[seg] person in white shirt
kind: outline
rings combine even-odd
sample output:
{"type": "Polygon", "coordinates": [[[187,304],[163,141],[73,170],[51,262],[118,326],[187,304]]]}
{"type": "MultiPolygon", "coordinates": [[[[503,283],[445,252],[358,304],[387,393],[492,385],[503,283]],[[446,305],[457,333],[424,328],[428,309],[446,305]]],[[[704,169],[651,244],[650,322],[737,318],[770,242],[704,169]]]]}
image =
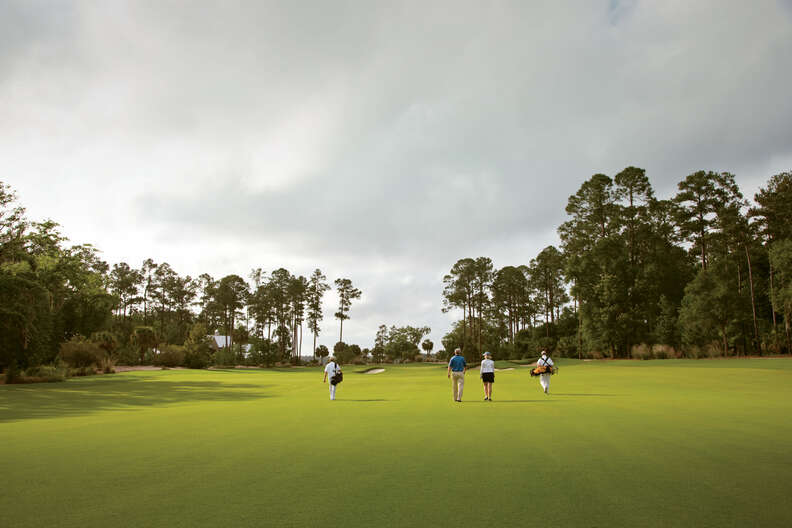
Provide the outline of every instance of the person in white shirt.
{"type": "MultiPolygon", "coordinates": [[[[540,374],[540,384],[545,394],[549,394],[549,389],[551,374],[549,373],[540,374]]],[[[554,364],[552,359],[548,357],[546,350],[542,350],[542,354],[537,363],[537,367],[543,366],[552,367],[554,364]]]]}
{"type": "Polygon", "coordinates": [[[485,401],[492,401],[492,388],[494,381],[495,370],[494,363],[489,352],[484,352],[484,359],[481,363],[480,370],[480,377],[484,385],[485,401]]]}
{"type": "Polygon", "coordinates": [[[329,374],[330,378],[329,390],[330,396],[330,400],[335,400],[336,392],[338,385],[333,379],[337,373],[341,372],[341,368],[340,366],[334,357],[330,357],[328,362],[324,370],[324,374],[323,383],[327,381],[329,374]]]}

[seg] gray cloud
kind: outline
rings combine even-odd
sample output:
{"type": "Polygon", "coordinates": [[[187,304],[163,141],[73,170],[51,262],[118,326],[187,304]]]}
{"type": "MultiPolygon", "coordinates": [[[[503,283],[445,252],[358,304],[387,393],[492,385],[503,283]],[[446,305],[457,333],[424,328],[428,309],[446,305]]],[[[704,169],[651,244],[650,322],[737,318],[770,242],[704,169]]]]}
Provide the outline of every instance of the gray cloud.
{"type": "Polygon", "coordinates": [[[56,218],[73,239],[96,242],[110,260],[166,259],[182,273],[243,273],[251,267],[285,267],[306,275],[317,265],[333,276],[350,276],[367,294],[354,309],[349,338],[369,345],[378,323],[430,324],[436,344],[449,325],[440,310],[441,276],[460,257],[490,255],[498,266],[527,262],[544,246],[554,242],[567,199],[591,173],[613,174],[630,164],[645,167],[659,194],[668,196],[683,176],[701,168],[734,171],[748,196],[771,175],[792,165],[792,103],[787,93],[791,75],[786,57],[792,55],[792,12],[789,2],[646,2],[616,1],[567,3],[479,2],[373,4],[369,2],[200,4],[196,3],[4,3],[0,8],[0,174],[18,189],[31,214],[56,218]]]}

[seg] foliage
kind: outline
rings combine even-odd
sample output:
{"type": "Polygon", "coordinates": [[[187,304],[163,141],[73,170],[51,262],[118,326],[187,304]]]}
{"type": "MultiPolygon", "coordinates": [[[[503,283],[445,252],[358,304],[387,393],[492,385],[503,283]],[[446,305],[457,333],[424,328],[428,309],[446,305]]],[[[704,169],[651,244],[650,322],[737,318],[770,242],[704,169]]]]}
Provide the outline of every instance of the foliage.
{"type": "Polygon", "coordinates": [[[141,357],[138,349],[135,347],[127,345],[119,348],[116,352],[115,356],[116,364],[123,365],[132,366],[140,364],[141,357]]]}
{"type": "Polygon", "coordinates": [[[153,327],[139,326],[134,329],[132,336],[132,342],[137,348],[140,355],[140,362],[145,365],[146,362],[146,353],[157,347],[159,343],[159,339],[153,327]]]}
{"type": "Polygon", "coordinates": [[[316,355],[321,358],[327,357],[329,354],[329,349],[324,345],[319,345],[316,350],[316,355]]]}
{"type": "Polygon", "coordinates": [[[349,363],[355,355],[351,349],[351,347],[345,343],[340,341],[334,345],[333,354],[337,361],[341,363],[349,363]]]}
{"type": "Polygon", "coordinates": [[[27,382],[55,382],[64,381],[69,375],[68,367],[52,365],[39,365],[37,366],[28,368],[25,372],[23,379],[27,382]]]}
{"type": "Polygon", "coordinates": [[[184,346],[174,345],[164,345],[160,350],[158,354],[155,355],[153,364],[158,366],[173,367],[185,365],[186,355],[186,350],[184,346]]]}
{"type": "Polygon", "coordinates": [[[786,350],[792,350],[792,332],[790,328],[792,319],[792,239],[785,239],[773,243],[770,249],[770,261],[776,273],[776,285],[773,294],[772,300],[775,311],[782,313],[784,317],[784,322],[786,341],[786,350]]]}
{"type": "Polygon", "coordinates": [[[351,308],[352,301],[361,297],[362,293],[360,290],[354,287],[350,279],[344,278],[335,279],[335,283],[339,297],[339,309],[334,315],[340,322],[340,327],[339,342],[343,342],[343,321],[350,318],[348,314],[351,308]]]}
{"type": "Polygon", "coordinates": [[[66,342],[60,345],[60,359],[73,368],[89,367],[100,363],[102,359],[105,355],[105,351],[97,344],[87,340],[83,336],[77,335],[66,342]]]}
{"type": "MultiPolygon", "coordinates": [[[[679,323],[683,344],[703,347],[717,342],[722,354],[727,355],[736,337],[735,319],[741,316],[734,311],[745,305],[745,299],[730,285],[728,279],[733,275],[728,263],[722,260],[710,260],[708,269],[701,269],[694,279],[687,285],[679,314],[679,323]]],[[[746,317],[743,309],[742,319],[746,317]]]]}
{"type": "Polygon", "coordinates": [[[228,348],[224,347],[215,351],[213,359],[214,365],[224,367],[231,367],[235,366],[238,362],[237,354],[229,346],[228,348]]]}

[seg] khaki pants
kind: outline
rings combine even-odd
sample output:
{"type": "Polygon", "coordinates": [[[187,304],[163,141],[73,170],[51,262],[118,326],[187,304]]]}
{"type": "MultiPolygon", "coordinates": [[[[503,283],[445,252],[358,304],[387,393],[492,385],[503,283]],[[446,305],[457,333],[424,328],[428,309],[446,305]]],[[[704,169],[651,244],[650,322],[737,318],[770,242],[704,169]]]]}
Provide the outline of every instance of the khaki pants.
{"type": "Polygon", "coordinates": [[[461,400],[463,392],[464,384],[464,372],[456,372],[452,371],[452,391],[454,400],[461,400]]]}

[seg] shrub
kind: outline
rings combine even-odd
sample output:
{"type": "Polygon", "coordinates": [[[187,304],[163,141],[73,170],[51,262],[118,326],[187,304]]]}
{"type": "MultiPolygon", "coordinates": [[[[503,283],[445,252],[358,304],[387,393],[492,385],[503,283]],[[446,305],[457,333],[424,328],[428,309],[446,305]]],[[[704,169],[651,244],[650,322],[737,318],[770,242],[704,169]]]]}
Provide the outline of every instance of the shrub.
{"type": "Polygon", "coordinates": [[[119,348],[115,355],[115,360],[116,364],[120,365],[124,365],[133,366],[139,364],[140,357],[139,352],[135,349],[129,346],[126,346],[119,348]]]}
{"type": "Polygon", "coordinates": [[[69,369],[68,376],[71,377],[78,377],[92,375],[96,375],[96,370],[91,366],[84,366],[82,367],[69,369]]]}
{"type": "Polygon", "coordinates": [[[209,366],[212,359],[207,346],[207,350],[200,349],[188,350],[185,352],[184,361],[184,366],[191,369],[203,369],[209,366]]]}
{"type": "Polygon", "coordinates": [[[659,359],[665,359],[672,358],[676,357],[676,353],[673,347],[666,345],[661,345],[657,344],[652,346],[652,354],[654,358],[659,359]]]}
{"type": "Polygon", "coordinates": [[[185,350],[183,346],[173,345],[164,345],[158,354],[156,354],[152,357],[153,365],[169,367],[174,367],[183,365],[185,361],[185,350]]]}
{"type": "Polygon", "coordinates": [[[94,343],[104,350],[107,356],[112,356],[112,355],[118,347],[118,340],[114,333],[107,331],[99,331],[101,332],[96,332],[91,335],[90,341],[94,343]]]}
{"type": "Polygon", "coordinates": [[[87,341],[83,336],[77,335],[66,342],[60,345],[60,358],[71,367],[80,368],[87,367],[98,363],[105,357],[104,350],[94,343],[87,341]]]}
{"type": "Polygon", "coordinates": [[[634,345],[631,350],[631,358],[636,359],[645,360],[652,359],[652,354],[648,347],[644,343],[639,345],[634,345]]]}
{"type": "Polygon", "coordinates": [[[68,369],[64,367],[58,367],[51,365],[40,365],[40,366],[28,368],[25,372],[24,378],[26,382],[55,382],[64,381],[68,374],[68,369]]]}
{"type": "Polygon", "coordinates": [[[233,351],[228,348],[221,348],[216,351],[214,355],[214,364],[217,366],[223,366],[232,367],[236,365],[236,355],[233,351]]]}

